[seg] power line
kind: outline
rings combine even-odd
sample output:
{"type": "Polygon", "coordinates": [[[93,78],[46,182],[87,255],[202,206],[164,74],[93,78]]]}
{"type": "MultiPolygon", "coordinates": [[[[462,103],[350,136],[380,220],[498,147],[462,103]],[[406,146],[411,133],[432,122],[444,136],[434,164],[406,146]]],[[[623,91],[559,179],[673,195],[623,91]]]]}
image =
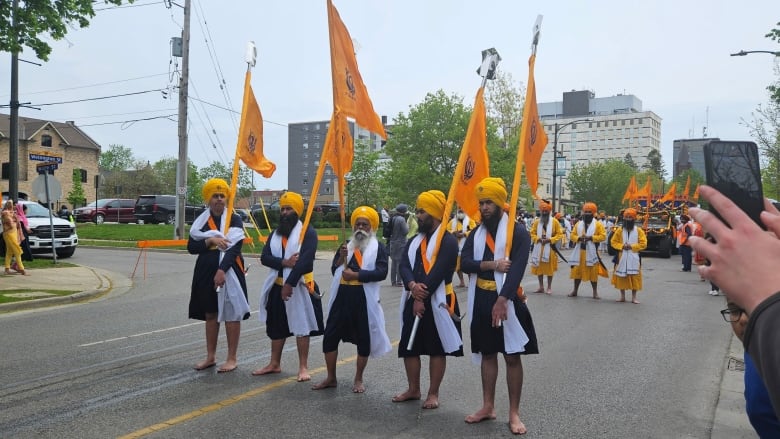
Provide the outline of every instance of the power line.
{"type": "Polygon", "coordinates": [[[108,99],[122,97],[144,94],[148,93],[162,91],[166,89],[153,89],[149,90],[106,96],[98,97],[67,101],[55,102],[51,103],[35,104],[36,107],[41,106],[47,106],[65,104],[108,99]]]}
{"type": "Polygon", "coordinates": [[[167,119],[174,122],[177,120],[170,118],[177,116],[177,114],[168,114],[170,115],[157,116],[145,118],[136,119],[120,121],[108,122],[89,124],[80,124],[79,127],[101,126],[103,125],[126,124],[130,124],[125,126],[121,127],[122,130],[127,128],[136,122],[153,120],[158,119],[167,119]]]}
{"type": "MultiPolygon", "coordinates": [[[[68,115],[69,120],[78,120],[94,118],[98,118],[114,116],[122,116],[136,114],[145,114],[158,112],[165,111],[173,111],[177,108],[163,108],[165,109],[147,110],[143,111],[127,112],[107,114],[86,116],[74,116],[68,115]]],[[[57,119],[56,117],[51,119],[57,119]]],[[[63,117],[59,119],[63,119],[63,117]]]]}
{"type": "MultiPolygon", "coordinates": [[[[60,89],[55,89],[32,92],[25,92],[24,95],[31,95],[56,92],[67,91],[86,88],[96,87],[98,86],[114,84],[155,77],[159,76],[168,75],[168,73],[159,73],[161,74],[156,74],[138,77],[106,82],[100,83],[91,84],[60,89]]],[[[10,95],[0,95],[0,97],[5,97],[10,95]]]]}
{"type": "MultiPolygon", "coordinates": [[[[149,6],[161,3],[165,3],[161,1],[155,1],[157,2],[144,3],[121,5],[109,7],[102,8],[98,9],[94,9],[94,12],[109,10],[136,7],[149,6]]],[[[95,3],[97,2],[92,2],[95,3]]]]}

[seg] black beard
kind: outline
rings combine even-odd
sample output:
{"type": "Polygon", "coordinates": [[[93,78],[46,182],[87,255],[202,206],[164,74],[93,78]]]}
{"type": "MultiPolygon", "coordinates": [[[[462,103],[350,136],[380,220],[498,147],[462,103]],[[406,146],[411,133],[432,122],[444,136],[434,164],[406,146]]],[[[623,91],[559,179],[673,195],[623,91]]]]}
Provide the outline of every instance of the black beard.
{"type": "Polygon", "coordinates": [[[283,236],[288,237],[297,223],[299,218],[297,213],[291,213],[287,215],[280,215],[280,221],[279,226],[276,230],[283,236]]]}
{"type": "Polygon", "coordinates": [[[427,235],[433,232],[434,228],[434,223],[433,218],[429,216],[425,221],[421,222],[418,221],[419,231],[419,232],[423,233],[427,235]]]}
{"type": "Polygon", "coordinates": [[[501,218],[501,211],[497,208],[489,217],[483,217],[483,223],[487,229],[495,234],[498,228],[501,218]]]}

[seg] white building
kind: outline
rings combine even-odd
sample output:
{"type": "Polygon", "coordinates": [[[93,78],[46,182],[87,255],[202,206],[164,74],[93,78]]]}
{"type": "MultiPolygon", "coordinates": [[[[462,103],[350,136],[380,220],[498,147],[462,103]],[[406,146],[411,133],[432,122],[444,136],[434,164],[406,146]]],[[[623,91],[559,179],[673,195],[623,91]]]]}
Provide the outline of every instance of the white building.
{"type": "MultiPolygon", "coordinates": [[[[564,92],[562,101],[538,103],[540,117],[545,128],[549,141],[539,166],[539,181],[538,194],[544,198],[552,198],[553,157],[556,151],[559,157],[559,165],[565,166],[565,172],[558,170],[558,181],[556,181],[556,199],[566,202],[570,198],[564,175],[574,166],[584,166],[596,161],[611,159],[625,159],[628,154],[641,169],[647,162],[647,157],[651,150],[657,150],[660,154],[661,128],[661,118],[651,111],[642,111],[642,101],[633,95],[621,95],[601,98],[597,98],[591,90],[564,92]],[[555,145],[556,123],[558,132],[557,149],[555,145]]],[[[559,211],[560,203],[556,203],[556,207],[559,211]]]]}

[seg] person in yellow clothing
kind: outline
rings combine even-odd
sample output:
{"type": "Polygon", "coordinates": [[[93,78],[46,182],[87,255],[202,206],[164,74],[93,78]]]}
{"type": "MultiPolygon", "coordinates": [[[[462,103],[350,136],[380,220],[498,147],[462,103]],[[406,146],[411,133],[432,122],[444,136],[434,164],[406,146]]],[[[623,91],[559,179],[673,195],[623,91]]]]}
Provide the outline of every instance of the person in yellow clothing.
{"type": "Polygon", "coordinates": [[[637,299],[637,291],[642,289],[641,260],[638,253],[647,247],[647,239],[644,230],[640,227],[635,226],[637,215],[636,209],[628,208],[623,213],[623,225],[615,230],[610,241],[610,245],[619,252],[612,279],[612,283],[620,292],[620,298],[616,302],[625,302],[625,290],[630,289],[632,293],[632,303],[636,304],[640,303],[637,299]]]}
{"type": "Polygon", "coordinates": [[[459,208],[456,215],[449,223],[448,229],[458,240],[458,256],[456,266],[456,273],[460,282],[458,287],[465,287],[463,273],[460,267],[461,255],[462,249],[468,235],[476,226],[475,221],[470,218],[459,208]]]}
{"type": "Polygon", "coordinates": [[[533,247],[530,258],[531,269],[531,273],[538,276],[539,288],[535,293],[544,293],[544,276],[547,276],[547,294],[552,294],[551,285],[553,277],[557,269],[558,263],[558,254],[551,248],[555,246],[565,238],[565,233],[558,220],[551,217],[551,204],[545,200],[541,200],[539,207],[540,208],[541,216],[535,219],[531,225],[530,232],[533,247]]]}
{"type": "Polygon", "coordinates": [[[23,275],[27,275],[22,260],[22,250],[20,244],[24,235],[21,228],[21,224],[15,213],[13,201],[7,200],[0,215],[2,223],[2,234],[6,249],[5,254],[5,275],[13,274],[11,267],[11,258],[15,257],[17,265],[16,271],[23,275]]]}
{"type": "Polygon", "coordinates": [[[572,230],[571,239],[576,244],[569,259],[571,270],[570,278],[574,280],[574,288],[568,297],[576,297],[581,281],[585,280],[591,282],[594,299],[599,299],[597,285],[600,265],[600,261],[597,251],[598,244],[606,240],[606,232],[604,226],[594,218],[597,212],[597,205],[592,202],[585,202],[581,211],[581,219],[572,230]]]}

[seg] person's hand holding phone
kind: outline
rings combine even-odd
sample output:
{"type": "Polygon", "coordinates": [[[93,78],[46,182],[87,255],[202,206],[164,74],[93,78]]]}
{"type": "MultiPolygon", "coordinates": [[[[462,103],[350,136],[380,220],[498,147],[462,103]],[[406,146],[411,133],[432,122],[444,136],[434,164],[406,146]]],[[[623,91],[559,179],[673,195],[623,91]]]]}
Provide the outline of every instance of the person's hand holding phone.
{"type": "Polygon", "coordinates": [[[693,249],[711,262],[711,266],[699,266],[699,271],[702,276],[718,285],[733,303],[751,313],[759,303],[780,290],[780,272],[776,263],[780,258],[780,213],[769,200],[764,199],[764,210],[760,215],[760,220],[770,232],[763,231],[740,207],[718,191],[708,186],[700,186],[700,196],[711,204],[729,225],[723,222],[712,213],[699,208],[691,208],[689,212],[715,240],[715,244],[700,237],[692,236],[689,241],[693,249]]]}

